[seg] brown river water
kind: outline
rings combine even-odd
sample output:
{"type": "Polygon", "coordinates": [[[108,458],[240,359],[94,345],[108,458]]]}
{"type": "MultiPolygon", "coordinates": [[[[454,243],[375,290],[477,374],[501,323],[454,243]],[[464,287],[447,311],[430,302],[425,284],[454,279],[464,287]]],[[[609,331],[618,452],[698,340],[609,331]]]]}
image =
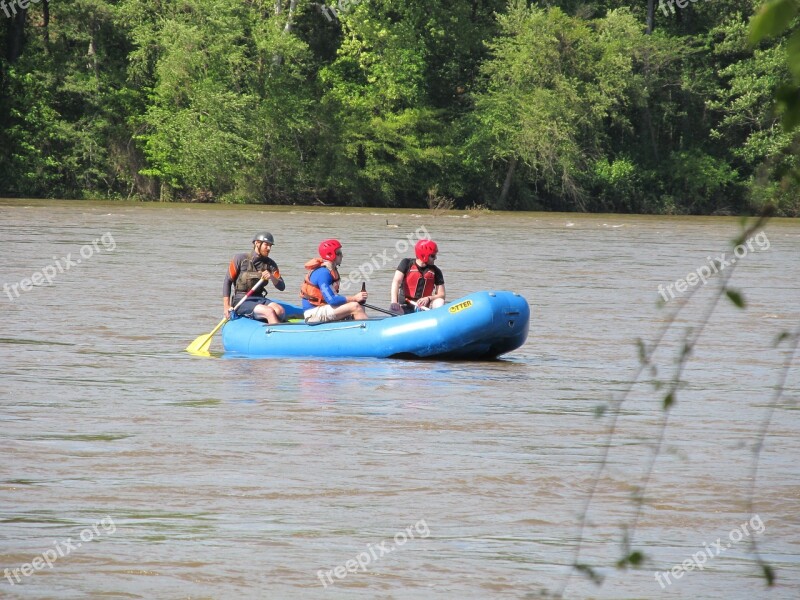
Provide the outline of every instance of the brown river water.
{"type": "Polygon", "coordinates": [[[653,340],[670,312],[696,290],[655,356],[660,380],[670,379],[685,328],[698,325],[721,280],[697,281],[715,255],[733,258],[730,242],[739,230],[738,219],[525,213],[442,213],[353,209],[0,200],[1,327],[0,334],[0,598],[403,598],[534,598],[561,592],[568,598],[798,598],[800,590],[800,359],[794,357],[782,395],[771,413],[788,344],[774,346],[776,336],[800,323],[800,220],[775,220],[738,258],[731,283],[748,301],[744,311],[726,300],[718,305],[689,360],[660,445],[664,395],[647,380],[633,387],[623,403],[605,466],[602,462],[612,411],[597,410],[624,393],[638,366],[636,339],[653,340]],[[231,255],[248,249],[251,235],[263,229],[277,237],[272,253],[288,286],[274,297],[296,303],[304,264],[324,237],[337,237],[344,243],[343,273],[368,274],[369,303],[387,307],[394,267],[424,231],[435,239],[450,301],[475,290],[508,289],[526,296],[533,310],[526,345],[495,362],[225,358],[217,337],[211,358],[190,357],[183,348],[222,319],[221,281],[231,255]],[[617,569],[627,533],[645,560],[637,569],[617,569]],[[753,554],[752,541],[776,575],[775,587],[768,590],[753,554]],[[604,578],[600,587],[581,574],[568,575],[576,558],[604,578]],[[751,470],[759,429],[770,419],[754,482],[751,470]],[[579,550],[580,516],[599,472],[579,550]],[[669,301],[659,308],[659,284],[669,301]],[[645,496],[638,517],[635,497],[645,496]]]}

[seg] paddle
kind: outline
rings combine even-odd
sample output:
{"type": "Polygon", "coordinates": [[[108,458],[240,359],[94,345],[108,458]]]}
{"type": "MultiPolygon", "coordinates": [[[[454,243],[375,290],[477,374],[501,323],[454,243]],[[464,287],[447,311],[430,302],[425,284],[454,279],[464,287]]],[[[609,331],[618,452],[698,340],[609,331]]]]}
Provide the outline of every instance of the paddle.
{"type": "MultiPolygon", "coordinates": [[[[226,317],[209,333],[197,337],[185,350],[191,354],[209,356],[208,351],[213,337],[230,318],[226,317]]],[[[246,300],[262,285],[265,280],[263,278],[258,281],[236,305],[231,309],[234,311],[246,300]]]]}
{"type": "MultiPolygon", "coordinates": [[[[385,309],[383,309],[373,305],[367,304],[365,300],[358,303],[367,308],[389,315],[394,317],[396,316],[400,316],[399,314],[385,309]]],[[[366,283],[362,281],[362,286],[361,291],[364,292],[366,291],[366,283]]]]}

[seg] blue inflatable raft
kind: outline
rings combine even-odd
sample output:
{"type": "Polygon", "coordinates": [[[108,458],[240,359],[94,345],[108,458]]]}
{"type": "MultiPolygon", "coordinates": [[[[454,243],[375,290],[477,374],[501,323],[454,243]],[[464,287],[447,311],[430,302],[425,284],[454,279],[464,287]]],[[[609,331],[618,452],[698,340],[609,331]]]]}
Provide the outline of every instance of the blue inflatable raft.
{"type": "MultiPolygon", "coordinates": [[[[250,356],[306,356],[490,360],[519,348],[527,339],[530,311],[527,301],[520,295],[507,291],[486,291],[471,294],[436,309],[395,317],[373,318],[363,321],[343,321],[316,324],[290,323],[271,325],[248,318],[240,318],[229,321],[222,330],[222,341],[226,353],[250,356]]],[[[289,316],[303,313],[300,308],[281,302],[289,316]]]]}

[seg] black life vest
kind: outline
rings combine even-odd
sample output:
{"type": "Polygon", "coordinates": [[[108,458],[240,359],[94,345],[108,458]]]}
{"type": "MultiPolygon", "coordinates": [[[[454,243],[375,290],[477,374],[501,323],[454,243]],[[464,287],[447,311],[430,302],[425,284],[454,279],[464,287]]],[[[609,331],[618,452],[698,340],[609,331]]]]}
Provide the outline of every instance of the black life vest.
{"type": "MultiPolygon", "coordinates": [[[[248,293],[262,277],[262,272],[257,269],[255,265],[254,255],[250,253],[244,260],[240,260],[238,266],[232,262],[230,268],[232,277],[237,270],[239,273],[235,276],[234,283],[234,297],[248,293]]],[[[256,296],[262,296],[266,295],[265,289],[269,282],[267,279],[259,291],[254,294],[256,296]]],[[[266,263],[263,268],[268,270],[266,263]]]]}

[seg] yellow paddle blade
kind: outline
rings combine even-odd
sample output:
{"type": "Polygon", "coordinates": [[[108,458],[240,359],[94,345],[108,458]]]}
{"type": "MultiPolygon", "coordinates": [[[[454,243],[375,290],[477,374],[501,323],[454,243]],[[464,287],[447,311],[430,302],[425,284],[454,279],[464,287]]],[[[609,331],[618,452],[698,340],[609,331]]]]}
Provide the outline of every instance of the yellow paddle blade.
{"type": "Polygon", "coordinates": [[[209,350],[211,342],[213,338],[213,334],[204,334],[195,339],[186,349],[187,352],[194,355],[210,356],[209,350]]]}
{"type": "Polygon", "coordinates": [[[223,319],[210,333],[202,335],[196,338],[186,349],[190,354],[204,356],[210,356],[209,349],[213,336],[218,332],[227,321],[227,319],[223,319]]]}

